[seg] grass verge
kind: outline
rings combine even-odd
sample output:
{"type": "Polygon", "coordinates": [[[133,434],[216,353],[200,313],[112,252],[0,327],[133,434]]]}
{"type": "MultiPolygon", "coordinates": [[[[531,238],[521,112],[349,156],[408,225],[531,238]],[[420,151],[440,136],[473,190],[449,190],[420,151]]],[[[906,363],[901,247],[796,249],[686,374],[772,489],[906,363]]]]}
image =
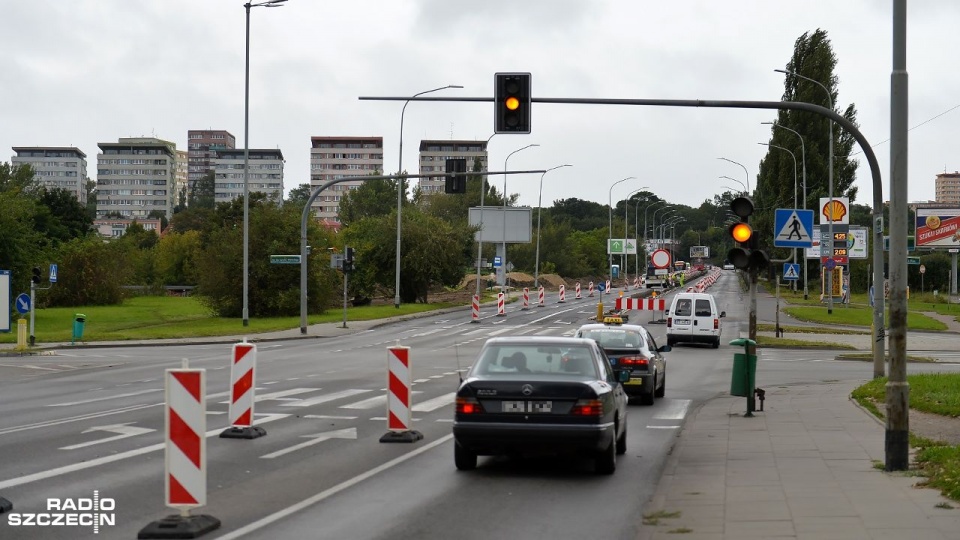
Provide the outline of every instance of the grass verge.
{"type": "Polygon", "coordinates": [[[778,338],[771,336],[764,336],[758,335],[756,340],[759,347],[772,348],[808,348],[827,349],[850,350],[856,350],[856,347],[846,344],[822,341],[802,340],[786,338],[778,338]]]}
{"type": "MultiPolygon", "coordinates": [[[[866,307],[835,307],[832,314],[827,314],[827,307],[813,306],[806,306],[802,307],[787,307],[783,311],[802,321],[833,325],[862,326],[869,327],[872,323],[872,308],[866,307]]],[[[914,330],[918,331],[927,330],[939,331],[946,330],[947,326],[942,322],[917,312],[907,312],[907,324],[908,330],[914,330]]]]}
{"type": "MultiPolygon", "coordinates": [[[[786,333],[811,334],[857,335],[869,335],[870,331],[865,331],[832,327],[810,326],[793,326],[781,325],[780,328],[786,333]]],[[[758,332],[774,332],[776,328],[775,324],[759,323],[757,327],[758,332]]]]}
{"type": "MultiPolygon", "coordinates": [[[[838,360],[846,360],[869,361],[873,360],[873,353],[842,353],[835,358],[838,360]]],[[[936,363],[936,358],[907,355],[907,361],[913,363],[936,363]]],[[[885,360],[889,361],[889,356],[887,356],[885,360]]]]}

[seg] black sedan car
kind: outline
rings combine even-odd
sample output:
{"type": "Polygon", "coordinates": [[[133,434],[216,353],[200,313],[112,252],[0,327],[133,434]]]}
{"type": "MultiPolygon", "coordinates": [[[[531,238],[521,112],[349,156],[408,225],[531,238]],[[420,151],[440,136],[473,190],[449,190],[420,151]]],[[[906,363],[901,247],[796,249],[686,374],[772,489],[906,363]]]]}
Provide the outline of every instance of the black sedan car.
{"type": "Polygon", "coordinates": [[[653,405],[656,398],[664,397],[666,389],[666,379],[667,363],[662,353],[668,352],[673,348],[668,345],[658,347],[652,335],[642,325],[631,325],[605,319],[603,324],[596,323],[584,325],[577,330],[575,337],[588,338],[597,341],[606,354],[614,369],[629,372],[629,379],[623,384],[628,397],[637,397],[644,405],[653,405]]]}
{"type": "Polygon", "coordinates": [[[616,470],[616,455],[626,453],[627,422],[627,397],[620,381],[620,374],[612,369],[602,349],[592,340],[567,337],[521,336],[492,338],[486,342],[457,392],[453,432],[455,440],[455,466],[461,470],[475,469],[479,455],[574,453],[594,457],[596,473],[611,474],[616,470]]]}

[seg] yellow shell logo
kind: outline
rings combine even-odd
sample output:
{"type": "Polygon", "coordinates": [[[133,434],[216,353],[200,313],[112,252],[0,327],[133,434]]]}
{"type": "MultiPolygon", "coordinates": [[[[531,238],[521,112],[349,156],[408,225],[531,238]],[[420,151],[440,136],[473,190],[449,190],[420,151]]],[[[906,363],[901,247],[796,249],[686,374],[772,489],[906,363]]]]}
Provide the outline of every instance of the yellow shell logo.
{"type": "Polygon", "coordinates": [[[832,206],[829,200],[822,208],[822,213],[827,221],[838,221],[843,219],[847,212],[846,206],[840,200],[832,200],[832,206]]]}

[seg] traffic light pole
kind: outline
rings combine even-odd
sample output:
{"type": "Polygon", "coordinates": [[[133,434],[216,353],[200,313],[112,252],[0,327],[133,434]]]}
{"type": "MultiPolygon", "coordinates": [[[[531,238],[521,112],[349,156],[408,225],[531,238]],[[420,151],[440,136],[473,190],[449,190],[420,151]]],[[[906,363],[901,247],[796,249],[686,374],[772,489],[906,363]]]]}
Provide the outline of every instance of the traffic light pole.
{"type": "Polygon", "coordinates": [[[35,318],[34,316],[35,312],[35,297],[36,283],[31,280],[30,289],[30,308],[29,331],[29,344],[31,347],[35,345],[35,334],[34,330],[35,318]]]}
{"type": "MultiPolygon", "coordinates": [[[[757,299],[758,269],[754,268],[749,269],[750,289],[749,327],[749,338],[755,342],[757,338],[757,299]]],[[[755,348],[750,354],[756,354],[755,348]]]]}

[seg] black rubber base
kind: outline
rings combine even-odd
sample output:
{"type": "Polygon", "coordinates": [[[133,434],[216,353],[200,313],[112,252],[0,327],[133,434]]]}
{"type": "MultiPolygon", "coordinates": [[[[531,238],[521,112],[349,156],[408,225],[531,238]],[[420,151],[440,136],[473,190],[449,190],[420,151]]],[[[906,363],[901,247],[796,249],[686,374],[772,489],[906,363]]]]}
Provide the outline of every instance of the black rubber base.
{"type": "Polygon", "coordinates": [[[177,515],[170,515],[160,520],[152,522],[138,532],[137,539],[190,539],[195,538],[219,528],[221,524],[220,520],[208,515],[193,515],[185,517],[177,515]]]}
{"type": "Polygon", "coordinates": [[[266,435],[266,431],[262,428],[258,426],[252,426],[250,427],[230,427],[224,430],[219,436],[220,438],[243,439],[255,439],[266,435]]]}
{"type": "Polygon", "coordinates": [[[425,437],[419,431],[409,430],[411,431],[399,432],[391,431],[383,435],[378,441],[382,443],[412,443],[420,440],[425,437]]]}
{"type": "Polygon", "coordinates": [[[12,510],[13,507],[12,502],[0,496],[0,513],[3,513],[12,510]]]}

